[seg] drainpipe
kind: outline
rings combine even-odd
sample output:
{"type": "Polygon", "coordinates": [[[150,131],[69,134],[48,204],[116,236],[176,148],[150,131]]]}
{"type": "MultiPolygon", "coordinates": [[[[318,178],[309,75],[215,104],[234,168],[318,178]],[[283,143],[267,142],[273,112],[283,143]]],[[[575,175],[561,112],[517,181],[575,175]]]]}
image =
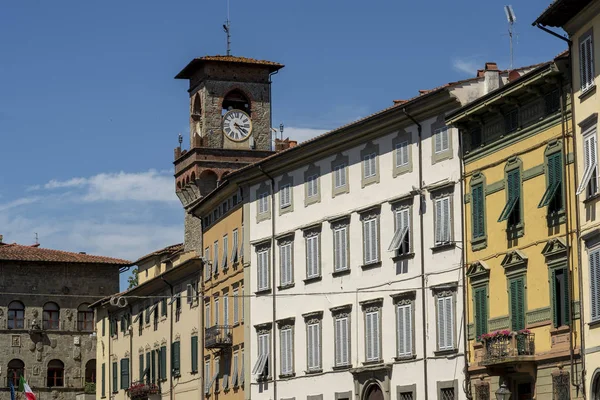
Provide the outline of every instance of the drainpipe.
{"type": "Polygon", "coordinates": [[[273,294],[272,299],[272,322],[271,333],[272,351],[271,357],[272,361],[272,365],[270,367],[273,378],[273,399],[277,400],[277,375],[275,370],[276,364],[276,338],[277,336],[275,331],[276,321],[276,270],[275,265],[276,262],[275,253],[275,187],[273,177],[266,172],[260,164],[258,167],[261,173],[265,175],[271,181],[271,240],[270,238],[271,246],[271,257],[272,281],[271,285],[273,294]]]}
{"type": "Polygon", "coordinates": [[[423,213],[424,209],[423,204],[424,204],[423,185],[422,166],[423,162],[422,157],[422,127],[403,107],[402,112],[417,126],[418,132],[418,166],[419,188],[419,219],[420,241],[420,246],[421,286],[422,308],[422,328],[424,336],[423,347],[424,358],[423,356],[425,396],[424,395],[424,400],[428,400],[428,382],[427,349],[427,331],[426,308],[426,298],[425,289],[426,285],[425,278],[425,264],[424,257],[425,253],[424,236],[424,220],[423,213]]]}
{"type": "Polygon", "coordinates": [[[112,335],[112,331],[111,314],[107,306],[107,313],[109,324],[108,347],[108,363],[107,367],[108,371],[108,387],[109,389],[108,396],[111,397],[114,389],[112,386],[112,358],[111,349],[112,335]]]}
{"type": "MultiPolygon", "coordinates": [[[[200,374],[201,378],[199,384],[199,392],[200,396],[204,396],[204,392],[205,382],[206,377],[204,376],[205,370],[204,365],[205,349],[204,345],[205,341],[205,326],[206,322],[204,319],[204,299],[205,283],[203,277],[203,268],[201,268],[199,272],[200,290],[200,294],[202,301],[203,307],[198,306],[200,332],[201,330],[200,336],[201,340],[198,346],[201,346],[202,352],[202,356],[199,360],[198,367],[201,371],[200,374]]],[[[202,267],[206,268],[207,266],[204,260],[202,262],[202,267]]]]}
{"type": "MultiPolygon", "coordinates": [[[[583,287],[583,280],[581,271],[582,259],[581,255],[582,251],[580,230],[577,228],[577,265],[573,267],[573,272],[567,271],[571,278],[570,287],[573,299],[574,291],[574,281],[572,277],[575,267],[578,267],[578,283],[580,306],[579,332],[580,340],[580,356],[582,365],[581,378],[582,383],[577,383],[573,374],[574,366],[573,331],[573,303],[570,304],[570,335],[569,333],[570,356],[571,384],[579,389],[583,387],[582,392],[585,399],[585,376],[586,372],[585,365],[585,341],[583,316],[584,314],[584,308],[582,299],[583,287]]],[[[568,171],[567,164],[566,139],[567,135],[566,130],[566,119],[565,115],[566,107],[562,85],[562,79],[559,82],[559,91],[563,145],[564,168],[565,178],[568,171]]],[[[570,89],[571,99],[571,123],[572,129],[571,133],[573,148],[574,159],[577,160],[577,153],[575,119],[574,94],[573,83],[571,79],[570,89]]],[[[543,31],[567,43],[569,52],[569,64],[572,69],[572,41],[537,23],[534,25],[543,31]]],[[[576,195],[576,205],[575,209],[576,227],[580,227],[580,218],[579,195],[576,195]]],[[[566,221],[567,241],[567,255],[569,258],[570,252],[569,240],[570,236],[570,219],[567,215],[566,221]]],[[[575,185],[579,182],[578,175],[578,171],[575,164],[574,171],[574,175],[575,185]]],[[[566,195],[565,204],[569,201],[570,197],[566,195]]]]}
{"type": "Polygon", "coordinates": [[[133,314],[133,306],[129,303],[128,302],[128,307],[130,312],[127,320],[128,324],[127,328],[129,333],[130,350],[129,369],[129,383],[131,387],[131,381],[132,381],[131,377],[133,376],[133,357],[134,359],[133,350],[133,330],[132,326],[130,322],[133,314]]]}
{"type": "MultiPolygon", "coordinates": [[[[168,285],[170,289],[171,297],[174,301],[171,301],[170,308],[170,322],[169,343],[171,348],[170,351],[172,352],[173,338],[173,304],[175,301],[174,297],[174,287],[161,275],[161,280],[167,285],[168,285]]],[[[171,373],[169,373],[169,399],[173,400],[173,369],[171,364],[171,373]]],[[[173,358],[172,353],[171,354],[171,361],[173,358]]],[[[159,312],[156,309],[155,312],[159,312]]],[[[160,359],[159,364],[160,366],[160,359]]],[[[160,383],[160,376],[159,381],[160,383]]]]}

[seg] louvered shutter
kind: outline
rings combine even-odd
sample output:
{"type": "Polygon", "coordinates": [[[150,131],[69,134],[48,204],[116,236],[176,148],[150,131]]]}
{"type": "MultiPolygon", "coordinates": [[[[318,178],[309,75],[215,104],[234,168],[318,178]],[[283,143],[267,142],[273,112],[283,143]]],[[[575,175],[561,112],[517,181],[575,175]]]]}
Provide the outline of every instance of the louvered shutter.
{"type": "Polygon", "coordinates": [[[341,324],[342,331],[341,336],[342,350],[341,354],[342,364],[347,365],[349,362],[349,354],[350,350],[349,346],[350,342],[350,336],[349,318],[343,318],[341,324]]]}
{"type": "Polygon", "coordinates": [[[454,348],[454,321],[453,300],[453,296],[449,296],[445,298],[445,317],[446,327],[445,325],[446,331],[446,346],[451,349],[454,348]]]}
{"type": "MultiPolygon", "coordinates": [[[[167,377],[167,347],[163,345],[160,349],[159,356],[159,362],[160,374],[159,374],[161,379],[166,379],[167,377]]],[[[197,351],[196,353],[196,363],[197,361],[197,351]]],[[[194,354],[192,354],[192,359],[193,361],[194,354]]],[[[196,346],[197,344],[197,336],[196,338],[196,346]]],[[[196,368],[195,372],[197,370],[197,366],[196,368]]]]}
{"type": "Polygon", "coordinates": [[[400,305],[396,307],[397,337],[397,356],[403,356],[407,355],[407,348],[409,347],[407,341],[410,338],[407,338],[407,332],[406,321],[407,323],[406,313],[410,314],[410,305],[400,305]]]}
{"type": "Polygon", "coordinates": [[[571,296],[570,292],[569,273],[569,269],[564,267],[563,271],[564,285],[564,308],[563,312],[564,316],[564,321],[565,325],[569,325],[571,318],[571,296]]]}
{"type": "Polygon", "coordinates": [[[372,260],[374,262],[379,260],[379,248],[380,248],[378,235],[377,228],[377,224],[378,220],[376,218],[370,221],[371,238],[372,242],[371,243],[372,248],[371,252],[372,256],[371,262],[372,260]]]}
{"type": "Polygon", "coordinates": [[[550,284],[551,288],[552,303],[552,316],[553,326],[556,328],[560,326],[560,322],[558,319],[558,314],[557,305],[560,304],[558,297],[556,281],[556,274],[557,270],[552,268],[551,273],[551,280],[550,284]]]}
{"type": "Polygon", "coordinates": [[[224,295],[223,298],[223,314],[224,318],[223,325],[226,327],[230,326],[229,325],[229,297],[228,295],[224,295]]]}
{"type": "Polygon", "coordinates": [[[106,394],[106,372],[105,363],[103,363],[101,367],[101,397],[104,398],[106,394]]]}
{"type": "Polygon", "coordinates": [[[365,156],[363,160],[363,169],[364,177],[369,177],[370,175],[370,169],[369,156],[365,156]]]}
{"type": "Polygon", "coordinates": [[[139,380],[141,381],[143,380],[144,370],[144,354],[140,354],[139,357],[139,380]]]}
{"type": "Polygon", "coordinates": [[[372,333],[373,341],[373,358],[377,360],[381,359],[380,358],[380,345],[379,322],[379,312],[375,312],[373,315],[372,322],[372,329],[373,335],[372,333]]]}
{"type": "Polygon", "coordinates": [[[373,336],[372,327],[372,313],[367,313],[365,320],[365,332],[366,354],[366,360],[369,361],[373,359],[373,343],[372,334],[373,336]]]}
{"type": "Polygon", "coordinates": [[[442,140],[441,136],[442,134],[441,130],[437,130],[434,134],[435,150],[436,153],[438,153],[442,151],[442,140]]]}
{"type": "Polygon", "coordinates": [[[308,356],[308,368],[309,370],[313,368],[314,364],[314,332],[312,328],[312,325],[309,325],[308,328],[308,352],[307,350],[308,356]]]}
{"type": "Polygon", "coordinates": [[[121,389],[128,389],[129,387],[129,359],[126,358],[121,360],[121,389]]]}
{"type": "Polygon", "coordinates": [[[586,44],[586,40],[583,40],[580,44],[580,48],[579,50],[580,54],[579,58],[580,64],[580,86],[583,91],[587,86],[587,54],[586,50],[587,46],[586,44]]]}
{"type": "Polygon", "coordinates": [[[444,307],[445,303],[444,298],[440,297],[437,300],[437,318],[438,340],[438,349],[441,350],[446,349],[446,325],[444,307]]]}
{"type": "Polygon", "coordinates": [[[342,339],[342,325],[343,321],[340,317],[335,320],[335,365],[337,366],[342,365],[342,348],[343,344],[342,339]]]}
{"type": "Polygon", "coordinates": [[[172,371],[174,375],[179,375],[180,373],[180,342],[174,342],[172,345],[172,371]]]}
{"type": "Polygon", "coordinates": [[[377,174],[376,157],[377,157],[376,154],[372,154],[369,161],[370,163],[370,168],[371,176],[373,176],[377,174]]]}
{"type": "Polygon", "coordinates": [[[476,338],[478,339],[482,334],[487,333],[487,290],[484,286],[479,288],[475,289],[474,298],[475,296],[476,329],[476,338]]]}
{"type": "Polygon", "coordinates": [[[485,235],[484,228],[484,219],[483,196],[483,187],[482,183],[472,187],[471,195],[472,219],[473,238],[477,238],[481,237],[485,235]]]}
{"type": "Polygon", "coordinates": [[[220,318],[219,299],[218,297],[214,299],[214,317],[215,325],[219,325],[220,323],[220,318]]]}
{"type": "MultiPolygon", "coordinates": [[[[198,336],[192,336],[191,339],[191,357],[192,355],[191,366],[192,372],[197,372],[198,370],[198,336]]],[[[166,366],[165,364],[164,370],[166,370],[166,366]]],[[[165,351],[166,353],[166,349],[165,347],[165,351]]],[[[166,356],[165,359],[166,361],[166,356]]]]}
{"type": "Polygon", "coordinates": [[[365,264],[369,262],[371,259],[371,230],[369,229],[369,225],[368,221],[364,221],[363,224],[363,232],[364,262],[365,264]]]}
{"type": "Polygon", "coordinates": [[[341,186],[345,186],[346,184],[346,168],[345,163],[340,169],[340,177],[341,186]]]}
{"type": "Polygon", "coordinates": [[[449,133],[447,128],[443,128],[441,132],[442,136],[442,151],[444,151],[448,149],[449,147],[449,133]]]}
{"type": "Polygon", "coordinates": [[[525,325],[524,318],[524,283],[523,278],[518,278],[511,280],[510,285],[511,307],[511,327],[513,331],[518,331],[524,329],[525,325]]]}
{"type": "Polygon", "coordinates": [[[590,279],[590,290],[591,320],[594,321],[600,319],[600,250],[597,250],[590,253],[589,257],[590,279]]]}
{"type": "Polygon", "coordinates": [[[112,367],[112,390],[113,392],[117,392],[119,388],[118,385],[118,366],[117,362],[113,362],[112,367]]]}
{"type": "Polygon", "coordinates": [[[435,203],[435,240],[437,245],[443,242],[443,219],[442,212],[443,214],[442,205],[442,200],[438,199],[435,203]]]}
{"type": "Polygon", "coordinates": [[[450,242],[451,237],[450,233],[451,225],[451,220],[450,215],[451,217],[450,204],[450,199],[451,198],[447,197],[443,199],[443,218],[444,222],[443,227],[443,240],[446,242],[450,242]]]}

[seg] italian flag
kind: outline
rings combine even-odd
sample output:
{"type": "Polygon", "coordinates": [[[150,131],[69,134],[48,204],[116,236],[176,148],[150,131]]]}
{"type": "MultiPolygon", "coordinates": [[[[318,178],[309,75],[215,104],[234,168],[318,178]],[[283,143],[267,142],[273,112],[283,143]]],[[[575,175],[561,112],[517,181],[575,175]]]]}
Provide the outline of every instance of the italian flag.
{"type": "Polygon", "coordinates": [[[27,400],[36,400],[36,396],[35,395],[32,391],[30,387],[27,383],[23,376],[20,377],[19,387],[20,391],[22,391],[25,395],[27,400]]]}

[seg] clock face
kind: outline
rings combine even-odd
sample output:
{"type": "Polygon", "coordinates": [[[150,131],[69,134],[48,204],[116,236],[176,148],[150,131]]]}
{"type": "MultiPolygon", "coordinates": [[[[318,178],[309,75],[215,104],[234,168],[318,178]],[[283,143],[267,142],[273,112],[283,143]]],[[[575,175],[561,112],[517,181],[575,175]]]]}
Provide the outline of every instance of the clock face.
{"type": "Polygon", "coordinates": [[[234,141],[244,141],[250,136],[252,129],[252,122],[249,116],[243,111],[235,109],[227,112],[223,118],[223,132],[228,138],[234,141]]]}

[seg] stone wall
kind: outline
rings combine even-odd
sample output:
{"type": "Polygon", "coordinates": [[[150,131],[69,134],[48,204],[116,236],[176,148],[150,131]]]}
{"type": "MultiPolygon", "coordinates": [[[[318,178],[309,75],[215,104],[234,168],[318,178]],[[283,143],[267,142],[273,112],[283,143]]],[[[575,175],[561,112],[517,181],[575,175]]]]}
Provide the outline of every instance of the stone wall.
{"type": "Polygon", "coordinates": [[[196,251],[196,254],[201,255],[202,253],[202,232],[201,221],[200,219],[189,214],[185,212],[184,227],[184,252],[192,251],[196,251]]]}

